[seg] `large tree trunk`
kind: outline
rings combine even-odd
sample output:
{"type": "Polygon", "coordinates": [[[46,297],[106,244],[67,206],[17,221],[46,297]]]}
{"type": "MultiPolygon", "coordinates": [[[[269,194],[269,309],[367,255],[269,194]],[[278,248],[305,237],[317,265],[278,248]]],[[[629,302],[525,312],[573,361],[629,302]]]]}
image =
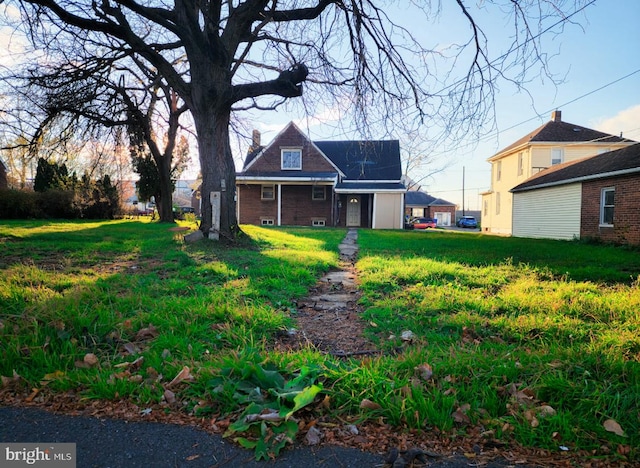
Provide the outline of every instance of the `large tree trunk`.
{"type": "Polygon", "coordinates": [[[229,135],[230,110],[208,109],[204,108],[197,111],[192,110],[198,136],[198,148],[202,177],[201,199],[202,205],[202,220],[200,228],[206,236],[212,228],[212,207],[210,199],[211,192],[220,192],[221,201],[219,235],[223,238],[234,239],[239,232],[236,214],[235,181],[235,167],[230,146],[229,135]]]}
{"type": "Polygon", "coordinates": [[[160,200],[156,200],[156,204],[159,214],[160,222],[174,222],[173,207],[172,195],[173,187],[171,182],[170,169],[171,162],[168,158],[164,157],[159,159],[161,161],[156,160],[156,164],[158,169],[161,196],[160,200]]]}

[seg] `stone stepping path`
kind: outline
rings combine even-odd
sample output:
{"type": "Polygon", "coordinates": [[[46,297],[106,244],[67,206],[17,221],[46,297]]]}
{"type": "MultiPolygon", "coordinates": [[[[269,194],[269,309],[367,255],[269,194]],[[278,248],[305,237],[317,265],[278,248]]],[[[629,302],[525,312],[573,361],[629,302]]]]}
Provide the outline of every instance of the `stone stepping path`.
{"type": "Polygon", "coordinates": [[[340,269],[331,271],[324,275],[310,292],[309,296],[299,301],[296,318],[297,326],[295,332],[288,335],[288,339],[281,340],[282,345],[295,348],[307,346],[311,346],[321,351],[340,356],[346,356],[375,353],[375,347],[363,337],[364,323],[360,316],[362,309],[357,303],[360,296],[357,283],[357,274],[355,266],[358,250],[356,229],[350,229],[339,247],[340,269]]]}

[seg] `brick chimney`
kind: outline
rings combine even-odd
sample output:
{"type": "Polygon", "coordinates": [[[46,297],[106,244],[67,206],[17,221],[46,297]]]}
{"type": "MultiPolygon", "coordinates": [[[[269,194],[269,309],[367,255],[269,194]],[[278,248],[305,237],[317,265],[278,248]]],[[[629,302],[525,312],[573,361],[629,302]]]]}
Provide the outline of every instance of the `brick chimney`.
{"type": "Polygon", "coordinates": [[[259,148],[261,144],[261,133],[256,129],[254,129],[252,133],[252,143],[251,148],[255,150],[259,148]]]}
{"type": "Polygon", "coordinates": [[[551,120],[555,122],[561,122],[561,112],[560,110],[556,110],[551,113],[551,120]]]}

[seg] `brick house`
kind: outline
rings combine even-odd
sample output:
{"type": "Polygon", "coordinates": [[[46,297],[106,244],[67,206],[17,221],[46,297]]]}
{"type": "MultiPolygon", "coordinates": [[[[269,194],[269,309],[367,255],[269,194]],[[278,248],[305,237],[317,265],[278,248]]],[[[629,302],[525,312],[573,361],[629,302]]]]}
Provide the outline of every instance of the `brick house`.
{"type": "Polygon", "coordinates": [[[259,133],[254,131],[253,143],[249,151],[242,170],[236,176],[238,221],[242,224],[316,226],[337,226],[399,229],[403,227],[404,200],[405,188],[401,181],[401,170],[399,142],[395,140],[365,141],[310,141],[295,124],[290,123],[266,146],[261,146],[259,133]]]}
{"type": "Polygon", "coordinates": [[[612,135],[571,123],[563,121],[561,111],[557,110],[552,112],[550,120],[487,159],[491,166],[491,189],[482,194],[482,231],[506,235],[512,234],[513,204],[511,189],[548,168],[632,145],[635,141],[619,136],[612,135]]]}
{"type": "Polygon", "coordinates": [[[561,239],[591,238],[613,243],[640,245],[640,143],[617,150],[556,166],[540,173],[512,189],[513,199],[513,235],[523,237],[537,237],[561,239]]]}
{"type": "Polygon", "coordinates": [[[423,217],[437,219],[437,226],[450,226],[455,224],[456,216],[456,206],[455,204],[439,198],[434,197],[422,191],[408,191],[405,195],[405,215],[411,217],[423,217]]]}

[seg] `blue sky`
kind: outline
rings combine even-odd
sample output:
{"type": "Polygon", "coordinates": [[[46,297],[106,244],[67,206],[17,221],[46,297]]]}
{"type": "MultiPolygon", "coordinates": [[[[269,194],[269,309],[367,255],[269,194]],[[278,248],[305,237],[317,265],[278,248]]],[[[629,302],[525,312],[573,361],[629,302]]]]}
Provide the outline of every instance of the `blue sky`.
{"type": "MultiPolygon", "coordinates": [[[[622,132],[626,137],[640,141],[640,29],[637,24],[640,17],[640,0],[599,0],[574,17],[578,24],[566,24],[561,34],[547,34],[544,38],[545,51],[550,54],[551,71],[564,80],[557,87],[548,78],[537,78],[526,86],[530,96],[505,83],[501,84],[496,101],[496,130],[473,142],[464,142],[447,149],[434,148],[435,153],[441,152],[434,167],[446,165],[447,169],[435,176],[422,181],[423,189],[433,195],[462,205],[462,167],[465,171],[465,205],[468,210],[480,209],[480,192],[490,188],[490,167],[485,159],[550,119],[551,110],[560,109],[564,121],[615,134],[622,132]]],[[[349,139],[343,134],[332,136],[334,125],[318,123],[308,126],[303,122],[315,121],[294,112],[267,112],[260,114],[256,127],[263,132],[263,142],[269,142],[288,121],[296,121],[314,139],[349,139]]],[[[423,34],[424,45],[428,47],[445,46],[447,39],[460,40],[460,12],[443,10],[441,20],[425,27],[424,23],[413,24],[403,18],[400,22],[417,35],[423,34]]],[[[507,37],[495,39],[495,35],[509,30],[506,18],[495,16],[478,18],[489,33],[489,46],[494,56],[499,55],[501,48],[506,46],[507,37]]],[[[409,175],[419,180],[423,174],[417,173],[409,175]]]]}

